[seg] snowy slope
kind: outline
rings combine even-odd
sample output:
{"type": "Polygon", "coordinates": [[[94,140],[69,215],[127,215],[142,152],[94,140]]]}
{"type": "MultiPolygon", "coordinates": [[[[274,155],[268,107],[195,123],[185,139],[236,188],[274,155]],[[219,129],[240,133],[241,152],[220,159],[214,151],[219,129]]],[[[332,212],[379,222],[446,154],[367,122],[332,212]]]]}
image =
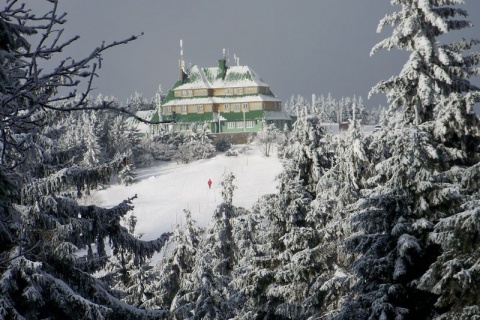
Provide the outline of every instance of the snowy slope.
{"type": "MultiPolygon", "coordinates": [[[[196,161],[186,164],[178,164],[174,162],[164,162],[156,166],[149,168],[137,170],[136,182],[130,186],[114,185],[104,190],[98,191],[95,195],[101,206],[108,207],[114,206],[127,198],[137,194],[138,198],[133,203],[135,207],[134,212],[138,219],[136,233],[144,233],[142,239],[147,240],[154,239],[164,232],[172,231],[176,222],[182,222],[184,209],[190,209],[194,220],[203,227],[209,223],[214,210],[222,202],[220,182],[223,172],[233,172],[236,178],[235,183],[237,188],[234,194],[233,205],[250,208],[261,195],[276,192],[276,184],[275,177],[281,172],[281,163],[275,155],[267,158],[262,156],[257,147],[253,146],[245,153],[241,153],[236,157],[230,157],[220,154],[211,159],[196,161]],[[209,178],[213,181],[212,188],[208,189],[207,182],[209,178]]],[[[237,151],[241,146],[235,146],[237,151]]]]}

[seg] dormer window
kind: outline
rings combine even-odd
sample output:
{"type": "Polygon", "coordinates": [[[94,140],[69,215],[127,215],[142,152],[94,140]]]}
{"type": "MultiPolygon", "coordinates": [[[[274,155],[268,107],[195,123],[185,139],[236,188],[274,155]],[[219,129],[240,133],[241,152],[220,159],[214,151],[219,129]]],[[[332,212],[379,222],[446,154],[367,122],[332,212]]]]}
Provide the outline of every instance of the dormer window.
{"type": "Polygon", "coordinates": [[[236,94],[241,95],[243,95],[243,88],[237,88],[236,90],[236,94]]]}
{"type": "Polygon", "coordinates": [[[185,97],[189,97],[193,96],[193,91],[191,90],[182,90],[181,93],[182,96],[185,97]]]}

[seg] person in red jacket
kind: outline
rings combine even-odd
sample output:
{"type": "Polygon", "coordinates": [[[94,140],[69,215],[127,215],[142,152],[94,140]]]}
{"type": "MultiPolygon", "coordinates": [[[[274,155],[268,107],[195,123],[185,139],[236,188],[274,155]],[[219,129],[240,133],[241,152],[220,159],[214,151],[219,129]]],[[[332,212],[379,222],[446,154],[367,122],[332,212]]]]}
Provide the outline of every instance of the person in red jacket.
{"type": "Polygon", "coordinates": [[[210,178],[207,183],[210,190],[212,183],[211,179],[210,178]]]}

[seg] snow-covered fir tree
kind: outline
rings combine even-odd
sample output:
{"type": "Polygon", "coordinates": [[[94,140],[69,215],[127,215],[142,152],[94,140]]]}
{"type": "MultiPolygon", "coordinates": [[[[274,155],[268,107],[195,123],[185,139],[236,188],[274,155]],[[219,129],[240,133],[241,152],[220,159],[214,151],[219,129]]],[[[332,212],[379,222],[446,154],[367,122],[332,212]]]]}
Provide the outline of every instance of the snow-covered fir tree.
{"type": "Polygon", "coordinates": [[[120,171],[117,176],[118,180],[118,182],[127,186],[132,184],[134,181],[135,175],[135,171],[134,173],[135,168],[132,162],[133,162],[132,158],[133,158],[131,150],[130,150],[123,155],[118,154],[116,158],[122,158],[124,159],[124,163],[123,167],[120,171]]]}
{"type": "Polygon", "coordinates": [[[172,312],[175,316],[194,319],[227,319],[235,315],[228,301],[229,295],[228,288],[234,266],[236,263],[232,221],[240,213],[232,204],[235,176],[231,173],[225,173],[222,179],[222,193],[223,203],[218,206],[214,213],[212,223],[207,229],[195,257],[195,263],[188,282],[179,290],[172,304],[172,312]]]}
{"type": "Polygon", "coordinates": [[[263,155],[267,157],[271,155],[272,150],[276,145],[278,141],[279,137],[279,131],[274,124],[267,124],[265,120],[263,120],[262,125],[262,129],[257,135],[255,139],[258,146],[263,155]]]}
{"type": "Polygon", "coordinates": [[[57,2],[48,2],[52,9],[43,14],[33,13],[19,1],[9,1],[0,13],[0,113],[1,131],[0,184],[2,188],[0,214],[0,317],[7,319],[105,319],[113,317],[143,319],[160,317],[160,312],[140,310],[121,302],[105,283],[92,275],[107,262],[106,238],[113,250],[129,251],[138,261],[142,261],[163,247],[168,235],[146,242],[138,240],[119,222],[132,209],[131,198],[107,210],[93,205],[79,206],[70,190],[82,191],[108,179],[121,168],[123,159],[105,162],[94,167],[84,167],[71,161],[72,149],[65,150],[56,142],[65,130],[62,126],[49,126],[53,119],[67,119],[63,112],[89,109],[85,102],[102,53],[108,49],[135,39],[135,37],[110,44],[101,45],[85,58],[60,60],[54,69],[43,68],[42,62],[58,55],[73,39],[63,41],[61,25],[65,22],[64,15],[57,13],[57,2]],[[75,99],[78,82],[87,78],[87,89],[75,99]],[[79,249],[84,249],[86,254],[79,257],[79,249]],[[65,105],[58,101],[69,101],[65,105]]]}
{"type": "Polygon", "coordinates": [[[309,112],[311,108],[311,106],[305,98],[299,95],[295,96],[296,95],[292,95],[290,99],[286,101],[283,107],[284,110],[288,113],[292,115],[296,115],[300,112],[309,112]]]}
{"type": "MultiPolygon", "coordinates": [[[[372,91],[385,92],[390,103],[389,113],[394,117],[382,131],[374,134],[368,139],[370,152],[369,159],[375,166],[375,172],[367,181],[356,211],[352,216],[353,227],[356,232],[347,240],[351,251],[360,254],[353,267],[358,277],[356,295],[344,307],[338,318],[345,319],[390,318],[403,319],[436,318],[469,318],[475,315],[474,299],[456,301],[438,286],[448,278],[449,271],[439,271],[441,265],[447,269],[457,261],[456,254],[450,251],[456,240],[437,235],[440,231],[458,233],[462,218],[473,213],[469,209],[479,190],[465,188],[459,181],[467,174],[466,184],[471,185],[470,178],[476,176],[478,161],[478,120],[471,107],[478,99],[478,89],[469,83],[468,78],[478,73],[478,68],[471,68],[480,61],[478,53],[465,53],[477,42],[464,40],[458,43],[441,44],[438,39],[443,33],[468,27],[470,23],[461,19],[467,12],[454,6],[463,2],[454,0],[434,1],[398,0],[391,3],[401,5],[401,11],[386,16],[380,23],[379,30],[389,23],[394,27],[392,36],[379,43],[373,50],[396,47],[412,52],[400,75],[379,83],[372,91]],[[446,136],[457,138],[450,141],[446,136]]],[[[455,271],[466,275],[472,265],[466,264],[455,271]]],[[[458,258],[468,262],[464,251],[458,251],[458,258]]],[[[464,283],[457,286],[457,294],[466,289],[464,283]]]]}
{"type": "Polygon", "coordinates": [[[343,304],[345,297],[349,295],[354,278],[350,266],[353,256],[346,251],[343,240],[352,233],[347,218],[352,205],[360,198],[359,191],[365,183],[364,178],[370,169],[367,157],[367,149],[364,143],[363,129],[355,115],[360,109],[354,104],[352,110],[352,119],[348,130],[343,134],[338,136],[330,143],[330,147],[334,152],[334,159],[330,168],[320,178],[316,186],[316,195],[309,207],[306,219],[317,230],[319,237],[315,255],[322,257],[315,259],[322,262],[322,268],[317,269],[314,282],[309,289],[308,296],[305,300],[305,305],[309,306],[311,314],[320,317],[330,318],[336,314],[343,304]]]}
{"type": "Polygon", "coordinates": [[[102,156],[102,152],[99,144],[96,127],[97,123],[97,118],[94,113],[84,113],[83,122],[84,125],[83,130],[83,134],[84,144],[86,150],[83,157],[83,165],[88,166],[95,167],[103,162],[102,156]]]}
{"type": "Polygon", "coordinates": [[[150,281],[146,284],[146,291],[149,297],[142,303],[142,307],[148,309],[157,309],[162,308],[169,311],[175,311],[173,303],[175,298],[181,293],[180,289],[191,287],[190,277],[193,270],[203,231],[195,225],[195,221],[191,218],[191,211],[185,210],[185,219],[184,224],[178,223],[166,247],[167,248],[163,257],[149,272],[150,281]]]}
{"type": "MultiPolygon", "coordinates": [[[[464,95],[452,94],[439,103],[436,111],[438,119],[432,124],[434,135],[444,146],[445,154],[442,161],[449,163],[438,179],[444,183],[454,182],[456,186],[458,200],[438,209],[441,214],[429,236],[431,243],[441,246],[441,253],[427,271],[416,283],[420,289],[427,290],[437,296],[434,306],[439,319],[471,319],[480,318],[478,285],[480,277],[479,261],[480,242],[478,238],[479,230],[479,206],[480,186],[478,182],[480,175],[480,123],[472,108],[474,104],[480,102],[480,92],[464,95]]],[[[439,193],[432,201],[436,205],[444,195],[439,193]]]]}
{"type": "Polygon", "coordinates": [[[263,197],[243,219],[240,224],[253,235],[246,237],[242,251],[245,255],[240,257],[232,282],[238,300],[244,302],[241,306],[238,319],[266,318],[273,317],[277,319],[296,319],[304,317],[311,312],[305,304],[312,281],[324,261],[318,249],[319,235],[315,226],[305,221],[309,205],[315,197],[316,184],[325,171],[331,166],[332,154],[326,134],[326,129],[321,126],[318,115],[307,115],[303,114],[298,120],[289,134],[281,155],[285,160],[284,171],[279,178],[279,194],[263,197]]]}

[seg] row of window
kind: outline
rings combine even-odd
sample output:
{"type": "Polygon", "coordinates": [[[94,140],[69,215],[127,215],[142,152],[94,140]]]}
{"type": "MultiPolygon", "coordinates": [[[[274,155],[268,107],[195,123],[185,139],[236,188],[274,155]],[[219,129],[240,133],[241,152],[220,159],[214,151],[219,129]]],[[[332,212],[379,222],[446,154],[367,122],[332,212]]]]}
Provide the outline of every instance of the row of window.
{"type": "MultiPolygon", "coordinates": [[[[237,104],[233,104],[233,110],[236,111],[240,111],[240,105],[238,102],[237,104]]],[[[248,111],[249,109],[248,107],[248,103],[245,103],[241,104],[242,108],[243,111],[248,111]]],[[[225,104],[223,105],[223,109],[224,111],[228,111],[232,110],[229,108],[231,107],[230,104],[225,104]]]]}
{"type": "Polygon", "coordinates": [[[230,129],[243,129],[245,124],[245,128],[254,128],[254,123],[256,122],[248,120],[250,121],[245,121],[245,123],[243,121],[235,122],[227,122],[227,128],[230,129]]]}
{"type": "MultiPolygon", "coordinates": [[[[181,113],[187,113],[187,107],[186,105],[182,105],[181,108],[181,113]]],[[[172,107],[168,106],[166,107],[165,108],[165,113],[171,113],[172,111],[172,107]]],[[[204,108],[203,109],[203,105],[198,105],[197,108],[197,112],[203,112],[204,108]]]]}
{"type": "MultiPolygon", "coordinates": [[[[234,95],[232,94],[239,95],[243,95],[244,93],[244,89],[242,88],[227,88],[226,90],[226,94],[229,95],[234,95]]],[[[193,90],[182,90],[181,92],[181,96],[184,97],[192,97],[193,95],[193,90]]]]}
{"type": "Polygon", "coordinates": [[[227,95],[237,94],[238,95],[242,95],[244,93],[243,88],[227,88],[227,95]]]}
{"type": "MultiPolygon", "coordinates": [[[[248,121],[242,122],[244,121],[241,121],[237,122],[227,122],[227,128],[230,129],[243,129],[245,125],[245,128],[253,128],[255,123],[255,121],[248,121]]],[[[184,131],[191,130],[197,125],[193,124],[183,123],[179,125],[179,130],[184,131]]]]}
{"type": "Polygon", "coordinates": [[[182,96],[185,97],[189,97],[193,96],[193,91],[191,90],[182,90],[181,93],[182,96]]]}
{"type": "MultiPolygon", "coordinates": [[[[232,105],[234,111],[240,111],[240,110],[244,111],[248,111],[249,109],[248,103],[244,103],[240,104],[238,103],[232,105]]],[[[230,104],[224,104],[223,107],[223,111],[229,111],[232,109],[231,108],[230,104]]],[[[187,106],[182,104],[181,109],[181,113],[187,113],[187,106]]],[[[171,113],[173,109],[169,106],[165,107],[165,113],[171,113]]],[[[197,105],[197,112],[203,112],[204,108],[203,109],[203,105],[197,105]]]]}

